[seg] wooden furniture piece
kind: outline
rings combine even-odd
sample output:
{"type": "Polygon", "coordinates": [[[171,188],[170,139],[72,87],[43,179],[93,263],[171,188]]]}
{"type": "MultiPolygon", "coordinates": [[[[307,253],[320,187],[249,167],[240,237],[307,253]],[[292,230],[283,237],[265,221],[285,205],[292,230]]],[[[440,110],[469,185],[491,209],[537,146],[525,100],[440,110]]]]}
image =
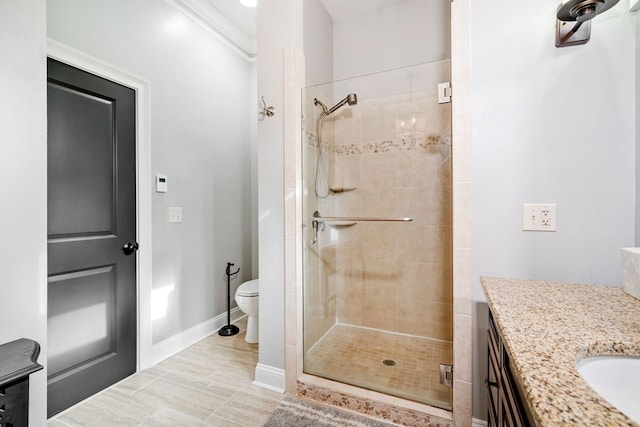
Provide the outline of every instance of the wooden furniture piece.
{"type": "Polygon", "coordinates": [[[40,345],[32,340],[23,338],[4,344],[0,345],[0,427],[28,427],[29,399],[29,375],[44,368],[36,362],[40,351],[40,345]]]}
{"type": "Polygon", "coordinates": [[[532,425],[526,406],[522,400],[513,373],[509,355],[506,349],[503,345],[503,341],[496,326],[492,313],[489,310],[488,347],[488,377],[485,381],[488,392],[488,427],[527,427],[532,425]]]}

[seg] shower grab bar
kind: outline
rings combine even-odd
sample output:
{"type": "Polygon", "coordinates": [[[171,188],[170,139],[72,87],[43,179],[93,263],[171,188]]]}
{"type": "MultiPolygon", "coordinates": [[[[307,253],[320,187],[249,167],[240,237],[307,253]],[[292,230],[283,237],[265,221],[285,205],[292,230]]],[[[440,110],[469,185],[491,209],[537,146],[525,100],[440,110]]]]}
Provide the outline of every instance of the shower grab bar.
{"type": "Polygon", "coordinates": [[[318,240],[318,231],[323,231],[325,226],[325,222],[351,222],[353,223],[348,225],[353,225],[358,222],[412,222],[414,218],[408,217],[333,217],[322,217],[317,210],[310,219],[313,230],[313,237],[310,244],[315,244],[318,240]]]}
{"type": "Polygon", "coordinates": [[[329,222],[336,221],[344,221],[367,222],[412,222],[414,218],[408,217],[327,217],[315,216],[310,218],[310,220],[323,221],[329,222]]]}

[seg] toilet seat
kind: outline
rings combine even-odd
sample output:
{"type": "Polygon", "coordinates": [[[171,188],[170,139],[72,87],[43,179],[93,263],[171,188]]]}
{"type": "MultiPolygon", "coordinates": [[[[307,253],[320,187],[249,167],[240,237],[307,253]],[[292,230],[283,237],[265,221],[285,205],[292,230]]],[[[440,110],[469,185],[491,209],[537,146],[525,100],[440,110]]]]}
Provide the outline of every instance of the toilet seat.
{"type": "Polygon", "coordinates": [[[239,286],[236,292],[236,296],[249,297],[255,297],[259,296],[258,289],[259,291],[259,287],[258,278],[250,281],[246,282],[239,286]]]}

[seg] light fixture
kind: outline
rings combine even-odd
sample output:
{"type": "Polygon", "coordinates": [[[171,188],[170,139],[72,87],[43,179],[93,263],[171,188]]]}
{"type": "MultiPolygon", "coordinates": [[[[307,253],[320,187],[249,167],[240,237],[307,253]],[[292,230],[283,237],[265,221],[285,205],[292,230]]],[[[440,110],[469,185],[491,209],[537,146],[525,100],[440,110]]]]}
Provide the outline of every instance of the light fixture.
{"type": "Polygon", "coordinates": [[[245,6],[248,7],[256,7],[257,5],[257,0],[240,0],[240,3],[245,6]]]}
{"type": "Polygon", "coordinates": [[[619,0],[564,0],[558,7],[557,11],[556,32],[556,47],[563,47],[584,44],[590,40],[591,24],[590,20],[599,14],[609,9],[617,4],[619,0]],[[569,22],[576,22],[575,25],[570,25],[569,22]]]}

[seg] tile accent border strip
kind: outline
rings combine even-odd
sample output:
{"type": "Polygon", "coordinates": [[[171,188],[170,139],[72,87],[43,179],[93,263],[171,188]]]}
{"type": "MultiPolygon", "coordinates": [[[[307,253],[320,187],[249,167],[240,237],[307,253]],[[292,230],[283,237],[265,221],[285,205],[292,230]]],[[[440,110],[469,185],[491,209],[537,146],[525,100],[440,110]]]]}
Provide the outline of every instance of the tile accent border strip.
{"type": "MultiPolygon", "coordinates": [[[[431,151],[437,149],[441,146],[451,146],[451,135],[430,135],[427,136],[409,139],[387,140],[368,142],[361,144],[356,144],[336,145],[329,143],[325,143],[322,148],[323,152],[332,153],[340,155],[358,155],[398,151],[409,151],[423,149],[431,151]]],[[[314,134],[305,130],[305,138],[308,146],[313,147],[317,147],[318,140],[314,134]]]]}

